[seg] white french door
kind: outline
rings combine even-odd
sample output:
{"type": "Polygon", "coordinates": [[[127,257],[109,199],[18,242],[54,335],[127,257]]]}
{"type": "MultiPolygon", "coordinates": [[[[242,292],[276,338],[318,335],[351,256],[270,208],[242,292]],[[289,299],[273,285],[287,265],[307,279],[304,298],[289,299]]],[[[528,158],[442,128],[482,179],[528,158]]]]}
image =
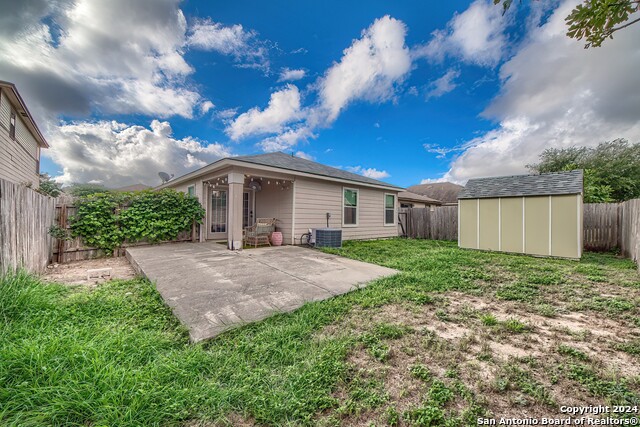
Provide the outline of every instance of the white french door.
{"type": "Polygon", "coordinates": [[[210,193],[208,223],[207,227],[208,235],[208,239],[227,239],[228,203],[228,194],[227,190],[212,190],[210,193]]]}

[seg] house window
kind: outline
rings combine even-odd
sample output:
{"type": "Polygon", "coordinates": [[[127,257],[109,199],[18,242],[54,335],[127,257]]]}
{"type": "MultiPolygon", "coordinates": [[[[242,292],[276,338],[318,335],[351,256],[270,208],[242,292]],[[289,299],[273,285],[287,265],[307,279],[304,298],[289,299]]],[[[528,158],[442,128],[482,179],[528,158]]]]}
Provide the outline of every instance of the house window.
{"type": "Polygon", "coordinates": [[[345,188],[343,190],[343,225],[350,226],[348,225],[354,226],[358,224],[358,190],[345,188]]]}
{"type": "Polygon", "coordinates": [[[9,133],[11,138],[15,140],[16,128],[16,116],[15,111],[12,110],[10,114],[9,133]]]}
{"type": "Polygon", "coordinates": [[[194,197],[195,195],[195,185],[194,185],[187,187],[187,191],[188,195],[194,197]]]}
{"type": "Polygon", "coordinates": [[[395,225],[395,196],[392,194],[384,194],[384,225],[395,225]]]}

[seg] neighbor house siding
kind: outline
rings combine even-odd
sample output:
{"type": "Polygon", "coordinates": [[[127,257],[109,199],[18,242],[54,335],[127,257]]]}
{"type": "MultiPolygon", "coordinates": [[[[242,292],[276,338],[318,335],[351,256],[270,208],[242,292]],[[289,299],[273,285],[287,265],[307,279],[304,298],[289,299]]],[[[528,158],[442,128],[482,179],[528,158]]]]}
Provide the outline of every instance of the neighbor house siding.
{"type": "MultiPolygon", "coordinates": [[[[330,213],[329,227],[343,229],[343,240],[369,239],[395,237],[399,234],[395,224],[389,226],[384,224],[384,194],[396,194],[387,190],[379,190],[361,186],[354,183],[346,185],[319,180],[297,178],[295,184],[295,237],[297,243],[300,236],[309,229],[327,227],[326,212],[330,213]],[[343,226],[343,191],[344,187],[358,190],[358,226],[343,226]]],[[[396,213],[393,218],[397,217],[398,204],[396,199],[396,213]]]]}
{"type": "Polygon", "coordinates": [[[39,175],[38,166],[39,150],[37,141],[31,133],[18,113],[16,113],[16,140],[12,139],[9,134],[9,126],[11,109],[11,105],[9,100],[4,93],[0,90],[0,178],[17,183],[22,183],[29,184],[34,188],[39,188],[39,175]]]}

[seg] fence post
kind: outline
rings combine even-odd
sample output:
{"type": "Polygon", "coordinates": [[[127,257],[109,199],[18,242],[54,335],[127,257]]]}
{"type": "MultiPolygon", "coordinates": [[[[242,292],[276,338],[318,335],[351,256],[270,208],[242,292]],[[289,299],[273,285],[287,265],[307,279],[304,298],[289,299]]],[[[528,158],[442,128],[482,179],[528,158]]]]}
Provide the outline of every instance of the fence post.
{"type": "MultiPolygon", "coordinates": [[[[67,223],[67,207],[65,203],[60,206],[60,211],[58,221],[58,227],[66,232],[68,224],[67,223]]],[[[62,239],[57,239],[58,252],[57,255],[57,263],[63,263],[64,259],[64,252],[66,240],[62,239]]]]}

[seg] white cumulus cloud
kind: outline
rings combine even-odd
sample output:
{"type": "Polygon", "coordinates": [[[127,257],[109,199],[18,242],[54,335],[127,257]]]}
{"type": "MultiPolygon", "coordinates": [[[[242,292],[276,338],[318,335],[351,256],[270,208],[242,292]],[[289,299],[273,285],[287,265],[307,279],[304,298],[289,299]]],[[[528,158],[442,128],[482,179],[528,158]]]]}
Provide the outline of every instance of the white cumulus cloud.
{"type": "Polygon", "coordinates": [[[424,57],[434,61],[441,62],[446,56],[451,56],[470,64],[493,67],[499,63],[505,52],[508,40],[505,31],[509,23],[510,14],[502,15],[502,8],[494,5],[492,0],[475,0],[463,13],[456,13],[444,29],[433,31],[431,40],[425,44],[415,47],[412,53],[415,58],[424,57]]]}
{"type": "Polygon", "coordinates": [[[515,55],[500,68],[502,88],[485,111],[484,115],[499,122],[498,127],[462,144],[465,151],[452,162],[450,170],[443,176],[448,180],[463,182],[472,177],[522,173],[526,172],[525,165],[536,161],[539,154],[546,148],[563,148],[576,145],[594,146],[603,141],[623,137],[635,142],[640,141],[640,97],[638,89],[640,85],[640,56],[637,41],[640,36],[640,27],[631,27],[618,33],[601,48],[583,49],[583,43],[567,37],[564,19],[575,5],[576,1],[567,1],[555,10],[546,24],[533,29],[515,55]]]}
{"type": "MultiPolygon", "coordinates": [[[[268,107],[263,111],[256,107],[241,115],[227,129],[227,133],[234,139],[261,133],[275,133],[260,141],[259,146],[266,151],[281,150],[294,146],[300,141],[316,137],[317,129],[331,125],[349,104],[359,101],[379,103],[394,99],[398,87],[408,75],[411,69],[411,54],[405,43],[406,27],[403,22],[386,15],[373,21],[371,26],[362,31],[361,36],[345,49],[340,60],[332,65],[308,90],[315,92],[317,96],[314,104],[301,108],[299,104],[281,103],[299,108],[277,108],[282,112],[275,115],[274,96],[282,97],[283,89],[273,93],[268,107]],[[267,115],[280,117],[268,120],[267,115]],[[271,123],[263,125],[264,121],[271,123]]],[[[292,93],[288,93],[286,97],[296,101],[292,93]]]]}
{"type": "Polygon", "coordinates": [[[303,69],[291,69],[286,67],[282,69],[278,79],[279,82],[290,81],[295,81],[303,79],[306,75],[306,71],[303,69]]]}
{"type": "Polygon", "coordinates": [[[162,171],[178,176],[221,158],[231,154],[228,148],[220,144],[206,142],[190,137],[179,139],[173,137],[171,127],[168,122],[153,120],[149,128],[142,126],[124,124],[116,121],[74,122],[61,125],[53,136],[52,141],[56,148],[50,154],[54,161],[64,166],[62,175],[55,178],[60,182],[66,184],[77,182],[101,182],[110,187],[117,187],[137,183],[143,183],[149,185],[159,185],[158,172],[162,171]]]}
{"type": "Polygon", "coordinates": [[[159,117],[178,115],[188,118],[192,117],[194,108],[204,101],[199,93],[189,85],[186,79],[194,70],[185,60],[183,49],[187,24],[177,0],[141,0],[133,2],[122,0],[103,2],[78,0],[46,2],[46,6],[29,8],[26,2],[21,2],[15,14],[9,14],[14,23],[0,30],[0,74],[3,79],[16,83],[39,121],[47,121],[60,114],[80,116],[96,110],[102,113],[143,114],[159,117]]]}
{"type": "Polygon", "coordinates": [[[267,107],[261,111],[258,107],[253,108],[246,112],[241,114],[227,126],[225,131],[231,139],[236,140],[249,136],[271,133],[277,133],[283,130],[284,125],[296,120],[300,115],[300,107],[301,103],[299,90],[295,85],[289,84],[282,89],[271,94],[270,100],[267,107]]]}
{"type": "Polygon", "coordinates": [[[356,173],[373,179],[383,179],[391,176],[386,170],[380,170],[373,168],[367,168],[360,166],[349,166],[349,167],[344,168],[350,172],[356,173]]]}
{"type": "Polygon", "coordinates": [[[411,59],[409,51],[405,43],[406,27],[403,22],[388,16],[375,20],[371,26],[362,32],[361,38],[354,41],[350,47],[344,50],[341,60],[330,67],[318,83],[320,102],[320,110],[326,114],[326,119],[329,123],[335,120],[343,109],[351,102],[358,100],[365,100],[371,102],[382,102],[390,100],[395,94],[396,85],[404,80],[411,68],[411,59]]]}
{"type": "Polygon", "coordinates": [[[225,55],[231,55],[239,66],[258,68],[268,71],[270,66],[267,43],[259,39],[257,33],[252,30],[247,30],[240,24],[225,26],[220,23],[214,22],[210,19],[199,19],[191,26],[187,40],[187,44],[191,47],[203,50],[215,51],[225,55]]]}

